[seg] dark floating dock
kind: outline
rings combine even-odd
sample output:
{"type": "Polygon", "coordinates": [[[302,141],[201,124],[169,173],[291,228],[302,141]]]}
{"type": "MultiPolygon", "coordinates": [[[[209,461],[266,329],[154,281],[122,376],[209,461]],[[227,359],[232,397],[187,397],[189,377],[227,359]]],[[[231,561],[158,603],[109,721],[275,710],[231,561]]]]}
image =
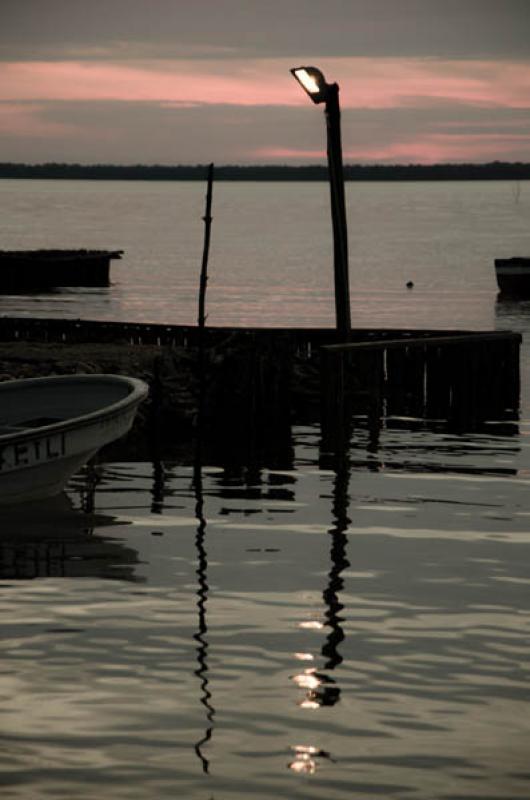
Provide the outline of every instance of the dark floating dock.
{"type": "Polygon", "coordinates": [[[514,299],[526,299],[530,298],[530,258],[524,257],[511,257],[513,258],[503,259],[499,258],[494,260],[496,277],[499,290],[500,297],[514,299]]]}
{"type": "Polygon", "coordinates": [[[38,250],[0,250],[0,292],[7,293],[14,291],[42,291],[64,286],[73,287],[105,287],[110,285],[110,260],[122,258],[123,250],[88,250],[84,249],[72,250],[42,249],[38,250]]]}

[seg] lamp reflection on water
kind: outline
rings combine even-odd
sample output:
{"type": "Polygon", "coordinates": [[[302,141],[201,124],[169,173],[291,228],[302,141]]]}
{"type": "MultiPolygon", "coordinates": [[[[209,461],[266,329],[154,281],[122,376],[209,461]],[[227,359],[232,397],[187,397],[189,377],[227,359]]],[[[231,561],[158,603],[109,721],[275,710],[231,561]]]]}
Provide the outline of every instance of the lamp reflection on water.
{"type": "Polygon", "coordinates": [[[302,629],[308,629],[319,630],[323,628],[324,624],[317,620],[310,620],[299,623],[298,627],[302,629]]]}
{"type": "MultiPolygon", "coordinates": [[[[324,670],[333,671],[343,660],[338,647],[345,637],[342,626],[343,618],[340,613],[344,607],[339,600],[339,594],[345,585],[341,574],[349,565],[346,555],[347,537],[347,530],[351,521],[348,516],[349,499],[350,461],[346,448],[336,456],[332,508],[332,526],[328,532],[331,539],[330,557],[331,567],[328,576],[328,583],[322,595],[325,606],[325,622],[315,619],[303,621],[298,624],[298,629],[319,631],[327,628],[329,632],[321,648],[320,654],[325,659],[324,670]]],[[[301,709],[315,711],[324,706],[332,707],[340,700],[340,689],[329,675],[319,671],[316,667],[309,667],[292,676],[292,681],[301,689],[305,690],[304,697],[297,702],[301,709]]],[[[297,745],[292,747],[295,753],[295,759],[288,764],[289,768],[296,773],[313,774],[317,769],[318,759],[324,757],[332,760],[330,754],[312,745],[307,746],[297,745]]],[[[315,656],[309,652],[295,652],[294,657],[299,661],[315,661],[315,656]]]]}
{"type": "Polygon", "coordinates": [[[290,747],[295,755],[294,759],[288,765],[293,772],[301,774],[312,774],[316,772],[317,766],[316,758],[322,758],[334,761],[328,752],[317,748],[313,746],[299,745],[290,747]]]}
{"type": "Polygon", "coordinates": [[[313,774],[316,770],[316,762],[314,758],[312,758],[312,754],[318,752],[316,748],[312,747],[297,746],[292,748],[295,753],[295,759],[289,764],[289,768],[293,771],[297,773],[313,774]]]}
{"type": "Polygon", "coordinates": [[[304,698],[297,703],[300,707],[306,709],[317,709],[323,706],[332,706],[336,704],[340,698],[340,688],[335,685],[335,681],[326,674],[317,672],[316,670],[306,670],[303,673],[293,676],[293,680],[299,687],[307,690],[304,698]]]}
{"type": "Polygon", "coordinates": [[[319,687],[321,682],[319,678],[316,673],[316,669],[307,669],[302,673],[294,676],[293,681],[300,687],[305,689],[309,689],[313,690],[319,687]]]}
{"type": "Polygon", "coordinates": [[[310,653],[306,653],[298,652],[293,654],[296,659],[302,661],[314,661],[314,656],[310,653]]]}

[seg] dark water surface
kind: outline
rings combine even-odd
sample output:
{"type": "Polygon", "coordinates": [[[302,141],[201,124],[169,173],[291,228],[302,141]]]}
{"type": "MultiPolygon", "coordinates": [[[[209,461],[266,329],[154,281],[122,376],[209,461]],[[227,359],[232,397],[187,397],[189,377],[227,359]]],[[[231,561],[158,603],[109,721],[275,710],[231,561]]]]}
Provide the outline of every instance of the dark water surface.
{"type": "Polygon", "coordinates": [[[518,437],[474,435],[460,437],[421,430],[384,430],[376,453],[361,429],[354,437],[350,458],[330,470],[319,463],[317,428],[296,429],[293,460],[284,470],[203,468],[200,495],[190,467],[177,464],[100,464],[95,492],[92,472],[73,480],[67,497],[2,516],[1,548],[2,667],[0,676],[2,723],[2,797],[255,798],[525,798],[529,797],[530,508],[527,425],[518,437]]]}
{"type": "MultiPolygon", "coordinates": [[[[284,798],[316,799],[527,800],[530,796],[530,351],[530,302],[498,303],[492,273],[494,256],[530,255],[527,187],[516,197],[503,182],[493,185],[349,186],[354,320],[365,326],[511,329],[523,333],[521,419],[516,429],[459,436],[415,422],[385,425],[377,442],[357,423],[346,459],[335,463],[319,451],[319,426],[294,429],[291,456],[279,465],[204,465],[199,481],[189,463],[101,463],[75,477],[63,498],[0,514],[1,724],[0,778],[2,800],[101,800],[284,798]],[[403,287],[409,277],[417,284],[412,294],[403,287]]],[[[109,291],[1,298],[2,313],[183,322],[194,321],[203,188],[198,187],[94,185],[18,181],[16,194],[4,184],[3,246],[126,247],[129,253],[109,291]],[[170,252],[179,252],[179,271],[170,270],[170,252]],[[200,221],[191,229],[187,214],[200,221]]],[[[212,324],[331,324],[326,187],[290,187],[221,187],[215,199],[210,306],[212,324]]]]}

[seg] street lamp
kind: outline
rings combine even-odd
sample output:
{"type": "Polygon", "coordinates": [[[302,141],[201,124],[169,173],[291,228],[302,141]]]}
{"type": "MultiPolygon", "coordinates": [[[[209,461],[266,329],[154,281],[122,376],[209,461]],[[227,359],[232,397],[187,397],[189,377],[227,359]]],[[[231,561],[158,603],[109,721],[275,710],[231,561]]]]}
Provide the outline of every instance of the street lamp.
{"type": "Polygon", "coordinates": [[[349,289],[348,244],[346,214],[345,209],[344,186],[340,121],[339,88],[338,83],[328,84],[320,70],[313,66],[303,66],[289,70],[315,104],[325,103],[325,110],[327,126],[327,151],[330,188],[334,249],[334,266],[336,327],[343,341],[349,340],[351,331],[351,319],[349,289]]]}

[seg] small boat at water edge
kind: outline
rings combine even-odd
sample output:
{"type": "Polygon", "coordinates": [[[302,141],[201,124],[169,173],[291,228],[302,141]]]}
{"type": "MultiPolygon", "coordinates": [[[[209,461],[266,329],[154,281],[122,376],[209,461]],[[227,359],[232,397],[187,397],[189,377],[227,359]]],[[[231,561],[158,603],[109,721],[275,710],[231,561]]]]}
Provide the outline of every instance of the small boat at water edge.
{"type": "Polygon", "coordinates": [[[40,250],[14,251],[0,250],[0,291],[4,293],[23,290],[35,291],[64,286],[75,287],[105,287],[110,285],[110,260],[122,258],[123,250],[110,251],[106,250],[62,250],[42,249],[40,250]]]}
{"type": "Polygon", "coordinates": [[[130,430],[138,407],[148,394],[148,385],[139,379],[116,375],[95,374],[91,375],[71,375],[6,381],[0,384],[0,505],[36,500],[59,494],[71,476],[105,445],[118,439],[130,430]]]}
{"type": "Polygon", "coordinates": [[[495,269],[497,282],[501,296],[516,298],[530,298],[530,258],[520,257],[515,257],[507,259],[495,259],[495,269]]]}

